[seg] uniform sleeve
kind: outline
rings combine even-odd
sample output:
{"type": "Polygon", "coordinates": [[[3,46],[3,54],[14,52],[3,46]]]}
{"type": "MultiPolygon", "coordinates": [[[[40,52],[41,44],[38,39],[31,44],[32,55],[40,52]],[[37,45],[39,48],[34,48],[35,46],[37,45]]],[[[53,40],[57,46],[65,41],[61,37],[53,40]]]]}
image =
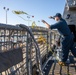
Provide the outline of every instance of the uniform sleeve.
{"type": "Polygon", "coordinates": [[[61,25],[61,22],[57,22],[59,23],[56,23],[50,26],[50,29],[59,29],[61,25]]]}

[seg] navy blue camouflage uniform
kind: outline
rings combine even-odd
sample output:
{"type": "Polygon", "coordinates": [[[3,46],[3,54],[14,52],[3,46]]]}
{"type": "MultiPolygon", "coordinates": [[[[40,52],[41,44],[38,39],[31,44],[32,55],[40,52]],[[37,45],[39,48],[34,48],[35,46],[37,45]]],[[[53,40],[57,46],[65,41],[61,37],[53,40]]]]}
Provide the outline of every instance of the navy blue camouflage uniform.
{"type": "Polygon", "coordinates": [[[65,62],[66,62],[66,61],[68,57],[69,51],[70,49],[72,53],[76,58],[76,50],[74,46],[74,40],[73,42],[74,36],[70,30],[65,20],[61,18],[58,22],[50,26],[51,29],[58,29],[58,31],[59,31],[62,36],[63,34],[63,38],[64,37],[62,41],[62,45],[63,57],[62,61],[65,62]]]}

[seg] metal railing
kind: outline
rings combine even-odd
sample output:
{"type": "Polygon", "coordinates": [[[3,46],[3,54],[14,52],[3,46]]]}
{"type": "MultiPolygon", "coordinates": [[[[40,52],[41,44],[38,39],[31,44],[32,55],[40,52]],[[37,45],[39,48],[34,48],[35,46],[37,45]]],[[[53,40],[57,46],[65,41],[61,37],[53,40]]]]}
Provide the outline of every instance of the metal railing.
{"type": "MultiPolygon", "coordinates": [[[[37,73],[37,61],[38,61],[34,44],[33,43],[32,39],[29,34],[27,30],[24,30],[18,26],[9,25],[1,24],[0,25],[0,53],[8,52],[10,49],[15,50],[13,49],[21,48],[22,50],[23,57],[23,61],[19,62],[18,64],[14,65],[6,70],[1,72],[0,71],[0,75],[35,75],[37,73]],[[35,72],[36,70],[36,73],[35,72]]],[[[48,58],[48,54],[50,50],[49,49],[48,47],[50,46],[52,42],[52,38],[50,37],[51,33],[49,33],[49,32],[46,28],[36,27],[38,28],[34,28],[33,27],[32,32],[36,41],[38,41],[39,36],[43,35],[42,36],[46,39],[46,44],[44,43],[38,43],[38,45],[40,49],[40,53],[42,61],[45,61],[43,60],[48,58]]],[[[52,34],[54,33],[56,32],[52,32],[52,34]]],[[[53,41],[55,39],[54,37],[53,41]]],[[[55,33],[54,36],[56,35],[55,33]]],[[[13,58],[12,59],[13,61],[13,58]]]]}

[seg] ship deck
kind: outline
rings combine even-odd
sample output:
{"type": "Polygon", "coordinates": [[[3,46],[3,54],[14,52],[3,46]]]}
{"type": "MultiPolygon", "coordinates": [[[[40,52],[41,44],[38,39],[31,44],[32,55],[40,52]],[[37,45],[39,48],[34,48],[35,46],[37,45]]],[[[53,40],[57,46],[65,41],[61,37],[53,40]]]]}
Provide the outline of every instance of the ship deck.
{"type": "Polygon", "coordinates": [[[57,62],[54,56],[52,60],[52,58],[50,59],[49,60],[45,68],[44,69],[44,75],[76,75],[76,57],[75,59],[72,55],[68,56],[71,58],[69,58],[70,60],[69,64],[68,62],[66,66],[61,66],[58,64],[58,60],[57,62]]]}

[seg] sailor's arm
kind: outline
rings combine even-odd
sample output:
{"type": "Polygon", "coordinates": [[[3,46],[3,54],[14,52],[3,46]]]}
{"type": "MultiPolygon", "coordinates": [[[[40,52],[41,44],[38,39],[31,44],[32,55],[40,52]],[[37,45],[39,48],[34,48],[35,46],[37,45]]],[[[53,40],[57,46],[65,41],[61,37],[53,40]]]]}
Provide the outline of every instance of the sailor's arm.
{"type": "Polygon", "coordinates": [[[52,25],[49,24],[44,20],[41,21],[45,24],[47,28],[52,29],[56,29],[60,28],[62,23],[58,22],[52,25]]]}

